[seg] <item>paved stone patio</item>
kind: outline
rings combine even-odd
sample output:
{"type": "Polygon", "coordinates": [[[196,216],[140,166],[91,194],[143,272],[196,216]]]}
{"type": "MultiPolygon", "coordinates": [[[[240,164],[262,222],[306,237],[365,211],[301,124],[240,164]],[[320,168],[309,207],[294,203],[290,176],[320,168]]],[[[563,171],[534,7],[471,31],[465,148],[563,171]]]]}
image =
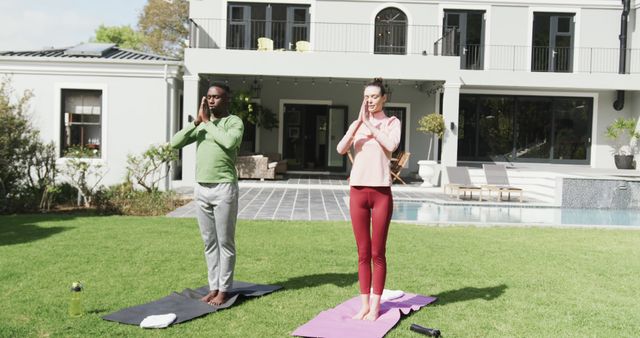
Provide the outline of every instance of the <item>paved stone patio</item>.
{"type": "MultiPolygon", "coordinates": [[[[277,181],[256,181],[240,180],[239,219],[308,220],[349,220],[348,200],[349,188],[345,177],[328,177],[293,176],[277,181]]],[[[436,193],[431,189],[419,188],[417,182],[403,186],[395,185],[392,190],[395,199],[404,199],[421,200],[433,198],[436,193]]],[[[193,201],[170,213],[168,217],[195,217],[196,206],[193,201]]],[[[189,189],[183,189],[178,192],[186,195],[193,194],[189,189]]]]}

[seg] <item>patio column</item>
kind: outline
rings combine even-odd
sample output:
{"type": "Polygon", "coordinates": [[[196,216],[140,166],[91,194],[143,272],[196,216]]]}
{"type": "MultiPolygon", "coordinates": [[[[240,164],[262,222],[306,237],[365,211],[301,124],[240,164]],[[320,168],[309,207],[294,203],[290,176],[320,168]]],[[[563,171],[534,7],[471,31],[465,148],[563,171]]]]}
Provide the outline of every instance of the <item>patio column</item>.
{"type": "MultiPolygon", "coordinates": [[[[195,119],[197,114],[197,110],[199,106],[199,84],[200,78],[198,74],[185,76],[183,78],[183,92],[183,118],[182,125],[185,126],[190,123],[189,118],[190,116],[195,119]]],[[[183,186],[195,186],[195,143],[182,148],[182,178],[183,186]]]]}
{"type": "Polygon", "coordinates": [[[444,184],[448,183],[445,166],[457,166],[458,134],[459,109],[460,83],[454,83],[446,82],[444,85],[443,104],[442,106],[443,112],[442,112],[445,124],[445,131],[443,137],[441,158],[442,172],[442,183],[444,184]]]}

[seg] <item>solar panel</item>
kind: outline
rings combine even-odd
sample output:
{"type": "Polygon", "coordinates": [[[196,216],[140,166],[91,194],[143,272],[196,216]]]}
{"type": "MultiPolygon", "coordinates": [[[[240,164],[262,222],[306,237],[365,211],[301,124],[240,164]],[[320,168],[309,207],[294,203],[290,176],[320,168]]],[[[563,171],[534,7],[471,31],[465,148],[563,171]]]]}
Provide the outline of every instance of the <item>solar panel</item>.
{"type": "Polygon", "coordinates": [[[78,56],[93,56],[100,57],[110,50],[114,48],[117,44],[107,43],[84,43],[65,50],[63,55],[78,56]]]}

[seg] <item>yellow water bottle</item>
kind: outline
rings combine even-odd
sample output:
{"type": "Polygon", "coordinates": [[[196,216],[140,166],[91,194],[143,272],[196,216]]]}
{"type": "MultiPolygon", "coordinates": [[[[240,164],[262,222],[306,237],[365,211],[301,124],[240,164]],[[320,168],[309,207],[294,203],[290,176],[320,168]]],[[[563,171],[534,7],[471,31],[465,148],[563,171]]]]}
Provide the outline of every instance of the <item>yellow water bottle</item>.
{"type": "Polygon", "coordinates": [[[69,317],[78,317],[83,314],[82,301],[82,293],[83,287],[80,282],[73,282],[71,288],[71,296],[69,306],[69,317]]]}

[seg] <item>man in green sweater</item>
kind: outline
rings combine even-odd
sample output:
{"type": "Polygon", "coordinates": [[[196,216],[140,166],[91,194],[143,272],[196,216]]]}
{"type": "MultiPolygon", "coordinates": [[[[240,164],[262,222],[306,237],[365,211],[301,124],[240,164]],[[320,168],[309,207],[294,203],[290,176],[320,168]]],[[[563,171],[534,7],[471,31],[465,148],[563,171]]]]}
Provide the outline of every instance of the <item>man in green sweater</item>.
{"type": "Polygon", "coordinates": [[[196,141],[196,183],[194,189],[194,198],[197,205],[197,218],[204,245],[204,250],[208,271],[208,279],[210,291],[202,300],[212,305],[220,305],[225,302],[232,287],[235,262],[235,229],[238,210],[238,188],[235,164],[238,150],[243,136],[244,126],[240,118],[229,113],[230,88],[223,84],[214,84],[208,90],[206,97],[202,98],[198,116],[193,123],[190,123],[175,135],[170,143],[173,148],[178,149],[196,141]]]}

